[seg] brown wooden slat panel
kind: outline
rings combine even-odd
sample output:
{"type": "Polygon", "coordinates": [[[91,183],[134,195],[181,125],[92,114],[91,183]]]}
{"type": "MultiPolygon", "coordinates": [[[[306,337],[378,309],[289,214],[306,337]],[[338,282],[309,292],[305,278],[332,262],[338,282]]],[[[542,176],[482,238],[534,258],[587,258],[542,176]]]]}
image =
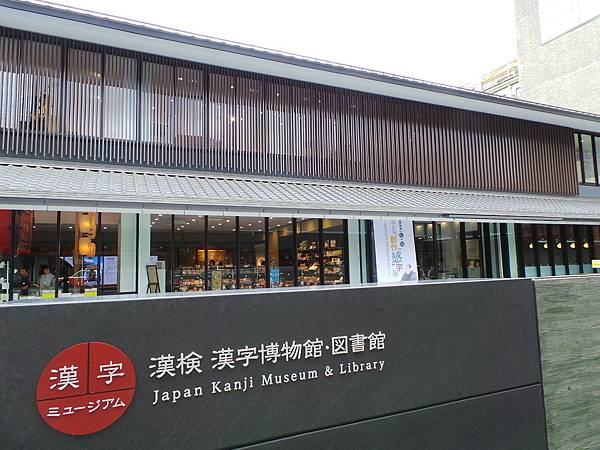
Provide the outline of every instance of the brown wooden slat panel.
{"type": "Polygon", "coordinates": [[[558,127],[379,96],[197,64],[0,28],[0,152],[5,155],[40,158],[53,158],[217,171],[431,186],[567,194],[578,193],[572,130],[558,127]]]}

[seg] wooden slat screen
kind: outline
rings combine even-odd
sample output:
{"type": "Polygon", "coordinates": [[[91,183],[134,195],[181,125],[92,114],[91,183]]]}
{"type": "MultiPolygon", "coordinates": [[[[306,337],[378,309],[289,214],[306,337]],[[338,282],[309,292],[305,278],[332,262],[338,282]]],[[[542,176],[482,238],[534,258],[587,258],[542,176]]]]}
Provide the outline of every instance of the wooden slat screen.
{"type": "Polygon", "coordinates": [[[0,28],[0,154],[22,157],[79,160],[106,163],[382,183],[575,195],[578,191],[572,130],[564,128],[254,74],[119,50],[0,28]]]}

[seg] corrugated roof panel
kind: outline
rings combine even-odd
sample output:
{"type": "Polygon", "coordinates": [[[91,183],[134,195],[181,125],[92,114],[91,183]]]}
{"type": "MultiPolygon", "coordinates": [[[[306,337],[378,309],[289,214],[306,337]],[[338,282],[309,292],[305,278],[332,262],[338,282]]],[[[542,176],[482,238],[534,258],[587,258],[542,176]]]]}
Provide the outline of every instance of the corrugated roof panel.
{"type": "Polygon", "coordinates": [[[99,208],[130,204],[135,208],[181,208],[200,211],[204,206],[214,212],[216,207],[224,213],[233,210],[266,214],[279,211],[295,211],[298,215],[305,211],[319,212],[323,214],[398,216],[412,215],[423,216],[432,215],[480,218],[554,220],[600,222],[600,199],[457,190],[327,182],[321,181],[247,177],[220,174],[160,173],[140,170],[102,169],[82,166],[62,167],[45,163],[34,164],[0,160],[0,203],[4,205],[18,204],[19,200],[39,200],[42,209],[49,204],[56,205],[79,202],[92,208],[99,208]]]}

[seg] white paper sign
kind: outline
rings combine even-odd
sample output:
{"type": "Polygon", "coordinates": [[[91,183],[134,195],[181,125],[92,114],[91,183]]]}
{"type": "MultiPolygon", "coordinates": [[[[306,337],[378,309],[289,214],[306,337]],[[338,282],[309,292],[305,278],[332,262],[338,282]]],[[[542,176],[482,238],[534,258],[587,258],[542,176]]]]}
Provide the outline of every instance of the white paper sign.
{"type": "Polygon", "coordinates": [[[418,279],[416,255],[413,228],[413,222],[410,220],[373,220],[377,272],[377,280],[381,282],[404,281],[417,281],[418,279]]]}

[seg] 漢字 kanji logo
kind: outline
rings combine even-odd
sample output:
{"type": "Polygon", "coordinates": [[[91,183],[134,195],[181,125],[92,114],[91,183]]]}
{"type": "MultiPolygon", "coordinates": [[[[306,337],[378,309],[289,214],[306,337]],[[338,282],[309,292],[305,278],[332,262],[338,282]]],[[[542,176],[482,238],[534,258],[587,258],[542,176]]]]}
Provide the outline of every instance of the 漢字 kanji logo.
{"type": "Polygon", "coordinates": [[[36,393],[37,407],[44,421],[53,428],[61,432],[72,435],[84,435],[94,433],[104,429],[116,422],[125,412],[132,402],[136,383],[135,370],[128,356],[115,346],[100,342],[85,342],[70,347],[55,356],[46,366],[39,379],[36,393]]]}

